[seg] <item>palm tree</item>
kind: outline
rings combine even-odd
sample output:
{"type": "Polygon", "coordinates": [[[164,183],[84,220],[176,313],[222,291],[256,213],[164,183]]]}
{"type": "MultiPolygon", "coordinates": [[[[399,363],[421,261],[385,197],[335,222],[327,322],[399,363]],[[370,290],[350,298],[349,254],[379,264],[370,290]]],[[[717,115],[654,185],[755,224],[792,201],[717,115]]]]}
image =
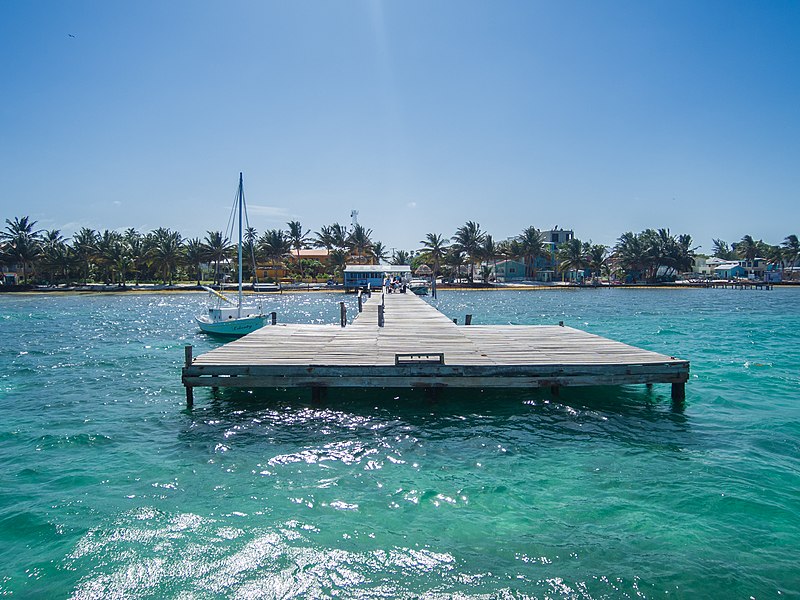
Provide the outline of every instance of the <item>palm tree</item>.
{"type": "Polygon", "coordinates": [[[297,251],[297,257],[299,262],[300,256],[299,251],[307,247],[308,239],[311,230],[304,231],[300,221],[291,221],[287,223],[288,229],[288,238],[291,244],[291,247],[297,251]]]}
{"type": "Polygon", "coordinates": [[[254,274],[251,270],[255,268],[255,246],[258,236],[255,227],[247,226],[243,233],[242,248],[242,260],[245,261],[243,265],[243,279],[252,278],[254,274]]]}
{"type": "Polygon", "coordinates": [[[127,248],[128,256],[130,260],[129,266],[129,270],[134,276],[136,285],[138,285],[140,276],[142,272],[146,267],[147,258],[146,256],[145,239],[135,228],[129,228],[123,232],[124,242],[127,248]]]}
{"type": "Polygon", "coordinates": [[[782,280],[786,262],[786,254],[784,250],[781,246],[776,245],[774,246],[769,246],[768,251],[765,253],[768,264],[774,266],[779,266],[780,268],[781,276],[782,280]]]}
{"type": "Polygon", "coordinates": [[[301,279],[303,276],[303,268],[300,262],[300,250],[306,248],[308,243],[308,237],[310,233],[310,229],[304,232],[300,221],[291,221],[287,223],[288,229],[287,235],[292,247],[296,252],[297,266],[300,271],[301,279]]]}
{"type": "Polygon", "coordinates": [[[274,269],[285,257],[290,255],[292,249],[291,242],[286,235],[284,231],[277,229],[266,230],[257,243],[260,251],[265,258],[274,269]]]}
{"type": "Polygon", "coordinates": [[[557,258],[559,262],[559,268],[563,273],[571,271],[581,271],[588,265],[587,254],[590,245],[582,243],[578,238],[573,238],[559,245],[557,252],[557,258]]]}
{"type": "Polygon", "coordinates": [[[315,237],[313,241],[313,245],[318,248],[325,248],[330,251],[334,246],[334,240],[331,226],[323,225],[318,232],[315,233],[315,237]]]}
{"type": "Polygon", "coordinates": [[[121,247],[123,239],[122,235],[115,231],[105,230],[99,237],[97,242],[96,255],[97,264],[101,269],[101,276],[106,283],[112,282],[114,278],[114,266],[123,251],[121,247]]]}
{"type": "Polygon", "coordinates": [[[682,234],[674,238],[672,249],[672,260],[674,268],[679,272],[684,273],[692,270],[697,248],[692,246],[692,239],[690,235],[686,234],[682,234]]]}
{"type": "Polygon", "coordinates": [[[800,256],[800,241],[797,235],[793,234],[789,234],[782,243],[784,255],[787,263],[791,265],[792,271],[792,276],[794,273],[794,268],[800,256]]]}
{"type": "Polygon", "coordinates": [[[758,245],[751,235],[745,235],[740,242],[735,244],[735,251],[738,256],[751,264],[758,254],[758,245]]]}
{"type": "MultiPolygon", "coordinates": [[[[481,259],[488,262],[492,262],[493,266],[493,270],[496,278],[497,268],[497,258],[499,255],[499,245],[495,242],[490,234],[486,234],[480,251],[481,259]]],[[[482,277],[485,283],[487,283],[489,279],[489,275],[484,271],[482,271],[482,277]]]]}
{"type": "Polygon", "coordinates": [[[221,282],[220,263],[229,256],[234,247],[229,241],[220,231],[207,231],[207,235],[204,241],[205,248],[207,257],[215,262],[215,282],[218,286],[221,282]]]}
{"type": "Polygon", "coordinates": [[[458,245],[451,245],[449,248],[443,262],[451,272],[454,278],[460,280],[461,268],[465,263],[466,257],[465,253],[458,245]]]}
{"type": "Polygon", "coordinates": [[[595,276],[600,277],[607,264],[608,254],[608,250],[606,246],[601,244],[590,244],[586,255],[587,265],[595,276]]]}
{"type": "Polygon", "coordinates": [[[713,239],[713,246],[712,255],[723,260],[735,260],[735,254],[724,240],[718,239],[713,239]]]}
{"type": "Polygon", "coordinates": [[[481,230],[479,224],[469,220],[466,224],[458,228],[453,238],[454,244],[465,253],[470,262],[470,273],[469,278],[470,282],[474,281],[474,266],[476,261],[479,260],[481,249],[486,234],[481,230]]]}
{"type": "Polygon", "coordinates": [[[96,255],[99,236],[97,232],[90,228],[82,227],[73,238],[72,247],[76,257],[81,264],[84,277],[84,284],[87,283],[91,271],[91,267],[96,255]]]}
{"type": "Polygon", "coordinates": [[[199,238],[193,238],[186,241],[184,257],[187,266],[193,268],[196,274],[197,284],[200,287],[202,273],[201,264],[206,260],[207,254],[206,248],[199,238]]]}
{"type": "Polygon", "coordinates": [[[7,226],[4,231],[0,233],[0,238],[4,243],[4,253],[8,260],[12,261],[22,267],[22,281],[27,281],[27,266],[35,261],[40,255],[42,250],[41,243],[41,230],[35,230],[36,221],[30,221],[28,216],[20,218],[18,217],[13,220],[6,219],[7,226]]]}
{"type": "Polygon", "coordinates": [[[420,249],[424,256],[426,261],[432,262],[434,266],[434,280],[440,272],[442,263],[446,254],[450,240],[437,233],[427,233],[425,240],[421,240],[422,247],[420,249]]]}
{"type": "Polygon", "coordinates": [[[40,262],[47,271],[47,280],[51,283],[59,279],[66,279],[70,267],[69,250],[65,239],[61,234],[59,229],[45,231],[42,237],[40,262]],[[59,276],[55,276],[56,271],[59,276]]]}
{"type": "Polygon", "coordinates": [[[333,223],[330,228],[331,230],[331,241],[334,248],[342,250],[348,249],[348,241],[349,233],[346,226],[344,226],[338,223],[333,223]]]}
{"type": "Polygon", "coordinates": [[[642,277],[645,271],[647,263],[647,250],[640,235],[635,234],[631,232],[627,232],[622,234],[618,240],[614,250],[614,257],[618,267],[635,282],[638,278],[642,277]]]}
{"type": "Polygon", "coordinates": [[[391,260],[391,265],[408,265],[410,260],[410,255],[408,251],[402,250],[396,250],[393,254],[391,260]]]}
{"type": "Polygon", "coordinates": [[[156,271],[162,275],[162,280],[172,285],[175,272],[178,264],[182,258],[183,245],[181,235],[176,231],[174,232],[169,229],[159,228],[153,232],[153,236],[154,244],[150,251],[150,260],[156,271]]]}
{"type": "Polygon", "coordinates": [[[372,231],[371,229],[366,229],[362,224],[355,224],[348,238],[348,244],[351,251],[355,254],[356,262],[361,262],[360,258],[371,251],[373,243],[371,239],[372,231]]]}
{"type": "Polygon", "coordinates": [[[378,241],[373,244],[372,249],[372,253],[378,264],[386,261],[389,255],[388,249],[382,242],[378,241]]]}
{"type": "Polygon", "coordinates": [[[329,259],[334,271],[334,275],[339,275],[343,272],[346,265],[347,253],[342,249],[336,248],[331,251],[329,255],[329,259]]]}
{"type": "Polygon", "coordinates": [[[536,263],[537,259],[545,257],[549,254],[545,247],[545,237],[539,230],[531,225],[523,230],[521,234],[516,238],[519,243],[519,250],[524,258],[526,273],[526,277],[533,279],[536,277],[536,263]]]}

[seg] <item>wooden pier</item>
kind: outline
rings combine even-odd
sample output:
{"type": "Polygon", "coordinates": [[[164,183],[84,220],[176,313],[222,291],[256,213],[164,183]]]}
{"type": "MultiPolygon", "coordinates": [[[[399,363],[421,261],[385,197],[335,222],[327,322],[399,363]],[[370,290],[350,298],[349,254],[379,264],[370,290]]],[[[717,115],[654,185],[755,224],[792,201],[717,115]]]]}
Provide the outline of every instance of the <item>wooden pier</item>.
{"type": "Polygon", "coordinates": [[[280,324],[268,326],[200,356],[193,357],[191,345],[186,347],[186,364],[181,375],[187,392],[187,403],[192,404],[192,387],[282,388],[309,387],[316,396],[326,388],[340,387],[435,388],[522,388],[601,385],[672,383],[672,399],[683,400],[690,362],[627,345],[565,326],[538,326],[458,325],[420,298],[412,294],[373,294],[350,326],[334,325],[280,324]]]}
{"type": "Polygon", "coordinates": [[[712,281],[706,284],[706,287],[728,289],[735,289],[746,290],[744,289],[770,290],[774,287],[772,283],[760,281],[745,281],[741,280],[737,281],[731,281],[722,280],[718,281],[712,281]]]}

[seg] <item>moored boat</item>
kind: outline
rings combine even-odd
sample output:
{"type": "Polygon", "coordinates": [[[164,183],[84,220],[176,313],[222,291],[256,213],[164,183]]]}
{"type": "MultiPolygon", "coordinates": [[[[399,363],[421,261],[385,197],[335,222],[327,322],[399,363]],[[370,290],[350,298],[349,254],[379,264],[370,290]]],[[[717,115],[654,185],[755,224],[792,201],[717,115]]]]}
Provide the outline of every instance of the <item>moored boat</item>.
{"type": "Polygon", "coordinates": [[[429,291],[429,282],[425,279],[418,279],[416,278],[411,280],[407,287],[412,292],[417,295],[423,296],[428,295],[429,291]]]}
{"type": "Polygon", "coordinates": [[[207,314],[196,316],[196,322],[202,331],[211,334],[231,336],[241,336],[252,332],[266,325],[268,316],[259,308],[248,309],[242,306],[242,237],[244,205],[245,205],[242,173],[240,173],[239,184],[236,202],[234,208],[238,213],[238,296],[235,302],[224,295],[211,288],[204,288],[212,295],[207,314]]]}

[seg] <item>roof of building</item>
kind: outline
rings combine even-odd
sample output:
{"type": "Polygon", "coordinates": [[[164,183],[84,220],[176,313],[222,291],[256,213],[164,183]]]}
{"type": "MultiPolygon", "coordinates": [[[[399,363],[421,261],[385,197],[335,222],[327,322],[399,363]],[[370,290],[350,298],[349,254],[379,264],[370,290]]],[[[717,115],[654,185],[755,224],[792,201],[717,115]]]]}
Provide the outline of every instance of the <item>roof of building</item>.
{"type": "Polygon", "coordinates": [[[317,257],[327,257],[330,255],[330,251],[325,248],[314,248],[312,249],[308,249],[292,250],[292,256],[298,256],[298,251],[300,258],[317,257]]]}
{"type": "Polygon", "coordinates": [[[344,272],[375,272],[398,273],[404,273],[411,272],[411,267],[408,265],[390,265],[386,264],[370,265],[353,265],[349,264],[345,266],[344,272]]]}
{"type": "Polygon", "coordinates": [[[498,266],[507,264],[508,263],[512,263],[525,266],[523,265],[525,264],[521,261],[516,260],[512,259],[503,259],[505,260],[497,261],[497,263],[496,263],[498,266]]]}
{"type": "Polygon", "coordinates": [[[729,262],[725,262],[715,267],[715,270],[729,270],[738,267],[743,269],[738,261],[735,262],[731,261],[729,262]]]}

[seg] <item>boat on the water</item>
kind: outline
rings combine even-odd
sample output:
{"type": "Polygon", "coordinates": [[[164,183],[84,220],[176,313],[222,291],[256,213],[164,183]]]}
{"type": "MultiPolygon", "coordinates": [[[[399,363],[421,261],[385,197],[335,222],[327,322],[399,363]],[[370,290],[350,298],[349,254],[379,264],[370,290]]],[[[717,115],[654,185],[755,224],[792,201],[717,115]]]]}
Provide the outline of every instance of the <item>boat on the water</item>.
{"type": "Polygon", "coordinates": [[[231,336],[241,336],[252,332],[266,325],[268,317],[260,307],[247,308],[243,307],[242,278],[242,247],[243,215],[245,208],[243,181],[242,173],[240,173],[238,192],[234,207],[234,211],[238,212],[238,296],[236,301],[232,300],[221,293],[211,288],[205,287],[210,294],[210,300],[207,313],[196,317],[196,322],[202,331],[211,334],[231,336]]]}
{"type": "Polygon", "coordinates": [[[249,310],[241,305],[241,298],[237,301],[232,300],[223,294],[211,288],[203,286],[211,294],[207,313],[196,317],[197,324],[203,332],[219,335],[240,336],[250,333],[266,325],[269,317],[257,308],[249,310]]]}
{"type": "Polygon", "coordinates": [[[409,283],[407,287],[413,293],[417,295],[422,296],[428,295],[429,291],[429,283],[427,279],[413,278],[409,283]]]}

